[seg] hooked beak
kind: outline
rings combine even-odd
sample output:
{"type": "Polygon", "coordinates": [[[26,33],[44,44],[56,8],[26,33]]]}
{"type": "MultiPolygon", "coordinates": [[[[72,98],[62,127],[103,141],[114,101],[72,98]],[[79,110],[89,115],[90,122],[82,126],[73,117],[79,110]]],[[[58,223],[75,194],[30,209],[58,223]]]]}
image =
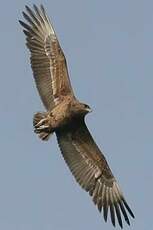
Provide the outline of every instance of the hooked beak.
{"type": "Polygon", "coordinates": [[[90,108],[88,108],[85,110],[89,113],[91,113],[93,110],[90,108]]]}

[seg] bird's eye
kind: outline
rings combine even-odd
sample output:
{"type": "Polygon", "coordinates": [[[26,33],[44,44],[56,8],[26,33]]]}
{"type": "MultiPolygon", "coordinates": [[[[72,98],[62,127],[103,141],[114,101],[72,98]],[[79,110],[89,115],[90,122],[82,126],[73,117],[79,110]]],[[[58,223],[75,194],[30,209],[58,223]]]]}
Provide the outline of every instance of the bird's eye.
{"type": "Polygon", "coordinates": [[[86,104],[84,104],[84,107],[89,109],[90,107],[86,104]]]}

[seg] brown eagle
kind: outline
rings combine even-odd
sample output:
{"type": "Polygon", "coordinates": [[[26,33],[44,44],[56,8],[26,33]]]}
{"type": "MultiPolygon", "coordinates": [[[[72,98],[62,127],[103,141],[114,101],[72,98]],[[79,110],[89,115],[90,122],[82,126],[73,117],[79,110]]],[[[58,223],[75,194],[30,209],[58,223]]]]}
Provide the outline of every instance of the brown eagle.
{"type": "Polygon", "coordinates": [[[27,5],[26,7],[27,13],[23,12],[23,15],[27,22],[27,24],[22,21],[19,21],[24,28],[23,32],[26,34],[26,42],[31,54],[31,64],[36,85],[43,103],[47,111],[45,112],[39,112],[34,115],[33,123],[34,125],[34,130],[42,140],[48,140],[50,135],[55,132],[61,152],[74,177],[81,187],[89,193],[100,212],[103,211],[104,220],[107,221],[108,212],[109,210],[112,223],[115,227],[116,217],[121,228],[123,227],[122,220],[122,215],[129,226],[130,223],[127,212],[134,218],[134,215],[129,207],[117,182],[111,171],[105,158],[93,139],[85,123],[85,115],[92,111],[89,106],[78,101],[75,96],[69,79],[66,61],[64,54],[61,48],[52,25],[47,15],[43,6],[37,7],[35,4],[32,11],[27,5]]]}

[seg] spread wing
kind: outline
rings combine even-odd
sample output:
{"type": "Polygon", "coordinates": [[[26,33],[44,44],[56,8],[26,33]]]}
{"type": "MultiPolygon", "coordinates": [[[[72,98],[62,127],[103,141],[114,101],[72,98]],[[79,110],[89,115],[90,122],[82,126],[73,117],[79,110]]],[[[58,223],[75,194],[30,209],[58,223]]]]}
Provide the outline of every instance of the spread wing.
{"type": "Polygon", "coordinates": [[[92,196],[92,199],[98,208],[100,212],[103,210],[103,214],[105,221],[107,221],[108,211],[109,209],[112,223],[115,227],[115,216],[117,217],[119,225],[122,229],[122,215],[127,223],[130,225],[129,219],[127,213],[129,213],[134,219],[134,216],[125,199],[120,189],[118,184],[111,171],[104,156],[101,152],[98,147],[95,143],[85,124],[84,120],[79,120],[79,121],[72,123],[68,126],[60,130],[56,133],[59,145],[63,156],[70,169],[76,180],[81,186],[84,189],[92,196]]]}
{"type": "Polygon", "coordinates": [[[50,110],[61,101],[63,97],[69,94],[73,95],[73,93],[68,74],[67,66],[65,57],[63,52],[60,46],[57,38],[53,28],[50,22],[42,5],[39,10],[34,4],[34,8],[33,12],[27,5],[26,7],[27,13],[22,13],[27,22],[27,24],[21,21],[19,21],[24,28],[24,32],[26,36],[26,43],[31,53],[31,64],[34,76],[35,82],[42,100],[47,110],[50,110]]]}

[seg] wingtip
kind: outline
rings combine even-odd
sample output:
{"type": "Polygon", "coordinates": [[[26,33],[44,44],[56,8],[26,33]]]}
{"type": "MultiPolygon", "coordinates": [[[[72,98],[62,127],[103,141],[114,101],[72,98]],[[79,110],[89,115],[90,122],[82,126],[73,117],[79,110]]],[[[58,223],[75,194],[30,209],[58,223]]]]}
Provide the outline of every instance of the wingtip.
{"type": "Polygon", "coordinates": [[[103,216],[106,223],[107,221],[108,213],[108,209],[107,208],[103,210],[103,216]]]}
{"type": "Polygon", "coordinates": [[[32,9],[27,5],[25,5],[25,8],[27,12],[31,15],[33,15],[34,14],[33,9],[32,9]]]}
{"type": "Polygon", "coordinates": [[[130,208],[130,213],[133,219],[134,217],[135,219],[135,216],[130,208]]]}
{"type": "Polygon", "coordinates": [[[122,200],[125,206],[132,218],[136,218],[135,217],[131,209],[124,198],[122,200]]]}
{"type": "Polygon", "coordinates": [[[38,8],[36,4],[33,4],[33,7],[36,11],[38,8]]]}
{"type": "MultiPolygon", "coordinates": [[[[34,10],[36,11],[39,10],[38,6],[35,4],[32,5],[34,10]]],[[[43,4],[40,4],[40,9],[44,11],[45,13],[45,8],[43,4]]],[[[27,5],[25,5],[25,9],[28,11],[29,11],[33,10],[27,5]]]]}
{"type": "Polygon", "coordinates": [[[22,14],[25,19],[25,17],[26,13],[23,11],[22,10],[22,14]]]}
{"type": "Polygon", "coordinates": [[[108,216],[104,215],[104,221],[107,222],[107,217],[108,216]]]}
{"type": "Polygon", "coordinates": [[[21,26],[25,25],[24,24],[24,22],[20,20],[17,21],[20,23],[21,26]]]}
{"type": "Polygon", "coordinates": [[[30,28],[29,25],[28,25],[24,22],[20,20],[19,21],[20,25],[26,29],[27,30],[31,29],[30,28]]]}
{"type": "Polygon", "coordinates": [[[125,219],[126,223],[130,226],[130,222],[129,219],[125,219]]]}
{"type": "Polygon", "coordinates": [[[116,226],[114,222],[112,222],[113,227],[115,228],[116,226]]]}
{"type": "Polygon", "coordinates": [[[119,225],[121,229],[123,229],[123,225],[122,221],[118,223],[120,224],[119,225]]]}
{"type": "Polygon", "coordinates": [[[40,4],[40,9],[45,16],[46,16],[46,11],[44,6],[42,5],[44,4],[40,4]]]}
{"type": "Polygon", "coordinates": [[[25,8],[28,12],[30,9],[31,8],[27,5],[25,5],[25,8]]]}
{"type": "Polygon", "coordinates": [[[35,11],[37,14],[41,14],[41,10],[42,12],[41,7],[42,6],[39,7],[35,4],[33,4],[33,7],[35,11]]]}
{"type": "Polygon", "coordinates": [[[40,4],[40,8],[45,11],[45,9],[43,5],[44,4],[40,4]]]}
{"type": "Polygon", "coordinates": [[[121,229],[123,229],[123,225],[122,220],[120,221],[118,220],[119,225],[121,229]]]}

